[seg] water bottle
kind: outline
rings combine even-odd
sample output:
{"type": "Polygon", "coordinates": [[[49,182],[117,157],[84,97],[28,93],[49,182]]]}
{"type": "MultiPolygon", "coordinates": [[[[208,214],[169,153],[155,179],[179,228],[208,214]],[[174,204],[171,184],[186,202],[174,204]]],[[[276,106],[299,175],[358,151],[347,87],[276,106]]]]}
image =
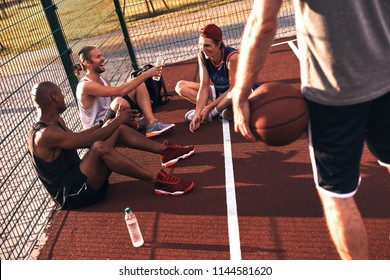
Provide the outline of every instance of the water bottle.
{"type": "Polygon", "coordinates": [[[130,208],[126,208],[125,211],[125,219],[128,229],[132,242],[133,246],[135,247],[139,247],[143,245],[144,243],[143,237],[139,227],[137,219],[135,215],[131,210],[130,208]]]}
{"type": "MultiPolygon", "coordinates": [[[[164,59],[162,54],[159,54],[159,55],[156,60],[155,65],[155,66],[159,67],[157,66],[160,66],[164,64],[164,59]]],[[[160,80],[160,76],[158,75],[155,76],[154,75],[152,79],[156,81],[159,81],[160,80]]]]}

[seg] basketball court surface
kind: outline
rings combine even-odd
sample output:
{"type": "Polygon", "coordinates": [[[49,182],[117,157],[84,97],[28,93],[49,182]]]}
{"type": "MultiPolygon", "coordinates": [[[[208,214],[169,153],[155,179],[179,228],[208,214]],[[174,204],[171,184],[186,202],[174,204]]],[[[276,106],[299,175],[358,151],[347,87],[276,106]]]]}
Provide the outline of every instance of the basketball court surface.
{"type": "MultiPolygon", "coordinates": [[[[184,119],[184,114],[195,106],[176,96],[166,104],[156,109],[156,116],[160,121],[176,123],[175,131],[154,139],[159,142],[169,139],[173,143],[181,145],[195,145],[197,150],[194,155],[165,170],[173,174],[196,182],[193,191],[180,197],[155,196],[152,186],[144,182],[115,174],[111,176],[109,190],[104,200],[96,205],[76,211],[58,211],[46,231],[47,240],[41,249],[38,259],[49,260],[94,260],[98,259],[125,260],[326,260],[339,259],[326,227],[321,205],[314,185],[306,135],[290,145],[281,147],[270,147],[260,143],[251,143],[235,132],[232,123],[218,121],[204,125],[195,133],[190,133],[184,119]],[[136,213],[145,243],[142,247],[134,248],[131,243],[124,219],[124,210],[128,206],[136,213]]],[[[386,170],[378,165],[375,159],[365,148],[361,168],[362,183],[356,197],[357,204],[362,214],[368,232],[371,259],[390,260],[390,183],[386,170]]],[[[260,78],[261,83],[275,81],[289,83],[299,87],[300,81],[299,68],[294,41],[273,46],[260,78]]],[[[198,68],[196,60],[164,67],[164,77],[169,91],[173,93],[177,81],[181,79],[198,81],[198,68]]],[[[157,173],[161,167],[159,156],[126,148],[118,147],[122,153],[157,173]]]]}

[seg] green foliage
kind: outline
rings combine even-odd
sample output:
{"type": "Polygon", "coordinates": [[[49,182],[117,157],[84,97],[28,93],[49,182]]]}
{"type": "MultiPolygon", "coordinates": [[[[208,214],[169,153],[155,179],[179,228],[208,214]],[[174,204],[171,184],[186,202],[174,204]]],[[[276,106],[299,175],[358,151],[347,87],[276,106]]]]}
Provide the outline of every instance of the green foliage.
{"type": "MultiPolygon", "coordinates": [[[[40,49],[53,45],[51,31],[46,18],[45,13],[41,11],[41,2],[37,0],[19,2],[17,1],[7,1],[7,4],[0,15],[0,21],[1,25],[0,32],[0,57],[15,55],[23,51],[40,49]]],[[[119,24],[113,0],[59,0],[53,1],[58,7],[56,10],[62,25],[64,34],[68,41],[72,41],[85,38],[106,34],[118,29],[119,24]]],[[[170,18],[187,13],[189,13],[224,4],[236,1],[233,0],[215,0],[211,1],[201,0],[188,0],[184,1],[170,0],[153,0],[153,7],[140,0],[121,0],[120,2],[128,27],[130,28],[135,25],[146,24],[166,18],[170,18]],[[168,5],[169,11],[165,5],[168,5]]]]}

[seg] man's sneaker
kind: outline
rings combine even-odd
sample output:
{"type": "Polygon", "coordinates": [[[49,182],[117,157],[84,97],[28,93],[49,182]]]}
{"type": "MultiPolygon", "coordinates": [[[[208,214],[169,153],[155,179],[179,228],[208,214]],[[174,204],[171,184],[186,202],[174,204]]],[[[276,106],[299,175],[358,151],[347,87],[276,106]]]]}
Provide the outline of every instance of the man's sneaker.
{"type": "Polygon", "coordinates": [[[221,118],[226,120],[229,121],[233,120],[233,111],[231,107],[225,109],[221,112],[220,116],[221,118]]]}
{"type": "Polygon", "coordinates": [[[185,115],[184,117],[187,122],[191,122],[194,116],[195,110],[189,110],[185,115]]]}
{"type": "Polygon", "coordinates": [[[162,133],[174,128],[175,126],[175,124],[166,124],[159,122],[156,120],[155,122],[151,124],[146,127],[146,137],[154,137],[159,135],[162,134],[162,133]]]}
{"type": "Polygon", "coordinates": [[[162,170],[161,169],[156,178],[153,182],[153,184],[155,188],[155,193],[158,195],[166,195],[179,196],[190,191],[193,187],[194,186],[194,182],[189,182],[181,179],[175,176],[171,175],[162,170]]]}
{"type": "MultiPolygon", "coordinates": [[[[185,117],[184,117],[187,122],[191,122],[193,120],[195,111],[194,109],[189,111],[185,114],[185,117]]],[[[215,117],[212,117],[211,113],[209,112],[208,116],[206,121],[208,122],[212,122],[215,117]]]]}
{"type": "Polygon", "coordinates": [[[165,167],[170,167],[176,164],[179,160],[180,159],[185,159],[191,156],[196,150],[197,149],[193,146],[181,146],[170,143],[167,139],[163,143],[166,147],[164,148],[160,154],[161,162],[162,166],[165,167]]]}
{"type": "Polygon", "coordinates": [[[138,129],[143,129],[148,125],[148,121],[144,116],[140,118],[138,122],[138,129]]]}

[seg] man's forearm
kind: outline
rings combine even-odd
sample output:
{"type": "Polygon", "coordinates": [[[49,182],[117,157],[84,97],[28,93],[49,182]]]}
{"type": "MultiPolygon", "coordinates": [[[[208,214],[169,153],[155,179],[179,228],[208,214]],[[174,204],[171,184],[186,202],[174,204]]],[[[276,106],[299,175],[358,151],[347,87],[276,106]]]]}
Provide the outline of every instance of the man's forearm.
{"type": "Polygon", "coordinates": [[[260,71],[264,64],[269,51],[269,48],[273,41],[277,30],[277,17],[278,11],[282,3],[282,0],[275,0],[271,1],[263,0],[256,0],[244,31],[241,46],[237,73],[241,74],[236,76],[235,88],[240,90],[248,95],[250,94],[253,83],[257,81],[260,71]]]}

